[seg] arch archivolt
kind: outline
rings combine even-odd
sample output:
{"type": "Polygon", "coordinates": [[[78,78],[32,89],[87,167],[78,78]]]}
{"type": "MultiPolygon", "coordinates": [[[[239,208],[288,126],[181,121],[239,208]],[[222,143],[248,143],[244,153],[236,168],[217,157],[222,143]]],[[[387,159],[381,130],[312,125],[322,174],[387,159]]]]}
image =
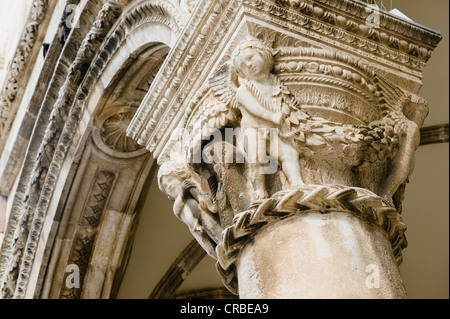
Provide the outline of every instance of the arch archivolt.
{"type": "MultiPolygon", "coordinates": [[[[53,152],[63,150],[58,156],[47,155],[53,161],[47,166],[54,169],[45,181],[51,178],[52,187],[37,188],[30,183],[31,190],[42,202],[44,197],[52,200],[40,212],[38,223],[31,212],[28,217],[35,229],[26,233],[34,237],[15,241],[9,265],[2,286],[3,294],[21,298],[26,294],[43,298],[109,298],[114,296],[118,289],[139,217],[140,201],[145,195],[154,170],[153,160],[147,150],[125,135],[128,125],[180,33],[182,21],[176,7],[169,1],[153,1],[133,1],[124,7],[123,2],[107,1],[84,40],[68,72],[66,81],[59,91],[59,98],[55,106],[67,112],[67,116],[51,117],[48,124],[47,131],[56,126],[51,121],[59,121],[58,125],[63,128],[59,141],[52,147],[47,146],[49,139],[44,138],[39,148],[53,152]],[[79,270],[79,285],[68,285],[70,272],[65,271],[69,268],[79,270]],[[37,251],[47,251],[43,258],[33,260],[37,251]],[[43,233],[43,227],[52,231],[43,233]],[[102,35],[110,24],[109,32],[102,35]]],[[[34,169],[37,173],[45,170],[36,164],[34,169]]]]}

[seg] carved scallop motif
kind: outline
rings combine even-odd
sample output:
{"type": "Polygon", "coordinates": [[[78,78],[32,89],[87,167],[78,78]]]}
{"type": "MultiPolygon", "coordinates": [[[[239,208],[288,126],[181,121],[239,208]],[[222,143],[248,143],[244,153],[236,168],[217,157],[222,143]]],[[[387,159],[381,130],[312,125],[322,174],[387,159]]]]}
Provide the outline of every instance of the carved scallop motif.
{"type": "Polygon", "coordinates": [[[116,151],[123,152],[132,152],[142,148],[142,147],[129,137],[126,136],[126,132],[127,128],[133,117],[134,113],[133,111],[115,114],[110,117],[103,123],[103,127],[100,135],[104,143],[110,148],[116,151]]]}

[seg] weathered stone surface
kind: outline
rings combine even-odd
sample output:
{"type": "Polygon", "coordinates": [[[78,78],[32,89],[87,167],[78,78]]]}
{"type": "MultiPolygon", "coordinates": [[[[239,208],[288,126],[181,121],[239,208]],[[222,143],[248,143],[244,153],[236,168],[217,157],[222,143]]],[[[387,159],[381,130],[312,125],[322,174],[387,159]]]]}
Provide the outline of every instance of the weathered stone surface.
{"type": "Polygon", "coordinates": [[[34,99],[33,112],[19,128],[38,119],[15,139],[4,133],[10,128],[21,93],[19,85],[42,40],[36,39],[46,12],[56,1],[35,1],[0,99],[0,152],[7,140],[20,142],[7,157],[0,190],[4,196],[13,188],[9,181],[16,181],[9,220],[0,252],[0,291],[3,298],[113,298],[130,251],[140,209],[140,200],[155,169],[148,150],[159,162],[158,187],[174,201],[173,214],[185,223],[201,247],[213,258],[225,287],[242,298],[406,298],[397,266],[402,260],[401,250],[406,247],[405,226],[400,215],[404,189],[413,168],[415,151],[420,141],[420,129],[428,111],[425,100],[418,95],[423,69],[441,37],[437,32],[351,0],[284,1],[264,0],[141,1],[117,0],[67,1],[78,6],[79,27],[69,31],[62,24],[48,58],[56,64],[41,73],[43,96],[34,99]],[[79,288],[66,284],[71,277],[66,268],[79,270],[79,288]],[[368,19],[374,14],[379,16],[376,27],[368,19]],[[16,180],[23,156],[24,165],[16,180]]]}
{"type": "Polygon", "coordinates": [[[264,229],[256,234],[253,240],[242,250],[237,267],[238,271],[239,291],[240,298],[262,298],[277,299],[316,298],[375,299],[383,298],[390,299],[406,298],[406,292],[391,250],[391,246],[385,235],[384,231],[377,226],[363,221],[347,213],[335,212],[324,214],[317,212],[309,212],[288,218],[264,229]]]}

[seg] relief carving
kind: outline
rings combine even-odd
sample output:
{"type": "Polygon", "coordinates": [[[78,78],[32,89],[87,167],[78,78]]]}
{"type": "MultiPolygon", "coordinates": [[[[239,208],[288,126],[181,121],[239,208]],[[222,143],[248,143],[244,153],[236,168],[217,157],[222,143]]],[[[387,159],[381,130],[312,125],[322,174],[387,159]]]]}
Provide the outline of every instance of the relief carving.
{"type": "MultiPolygon", "coordinates": [[[[80,273],[80,287],[67,287],[67,285],[63,285],[60,294],[60,298],[65,299],[79,299],[83,289],[83,280],[85,277],[92,251],[106,203],[110,194],[114,181],[116,177],[114,173],[106,171],[97,171],[94,180],[89,197],[81,214],[71,250],[67,261],[67,265],[74,264],[78,266],[80,273]]],[[[69,274],[65,273],[64,282],[69,274]]]]}
{"type": "Polygon", "coordinates": [[[159,187],[170,199],[175,201],[173,211],[176,217],[186,224],[194,237],[211,257],[216,258],[215,248],[221,239],[221,229],[218,216],[217,203],[203,184],[200,176],[189,168],[185,162],[176,159],[162,164],[158,172],[158,183],[159,187]]]}
{"type": "MultiPolygon", "coordinates": [[[[283,171],[288,180],[291,187],[301,186],[303,184],[301,176],[297,150],[292,136],[301,132],[298,128],[288,127],[293,124],[287,118],[292,117],[299,119],[306,119],[308,115],[296,107],[294,98],[290,92],[271,71],[273,67],[273,57],[269,48],[255,38],[242,41],[232,55],[231,64],[225,64],[221,71],[210,80],[211,88],[217,98],[223,101],[228,97],[227,106],[239,108],[241,116],[240,127],[243,133],[244,144],[255,143],[256,152],[254,154],[244,145],[244,152],[249,156],[256,156],[255,161],[249,164],[249,173],[252,186],[252,200],[267,198],[264,170],[266,166],[266,146],[270,143],[271,129],[276,131],[278,142],[276,151],[283,171]],[[238,86],[234,86],[232,78],[238,78],[238,86]],[[221,81],[224,76],[228,76],[229,80],[221,81]],[[227,83],[225,87],[222,83],[227,83]]],[[[299,124],[298,120],[294,123],[299,124]]]]}
{"type": "MultiPolygon", "coordinates": [[[[224,64],[209,80],[210,92],[206,93],[198,108],[188,120],[187,126],[190,137],[184,139],[190,157],[202,143],[197,139],[207,139],[214,131],[230,126],[239,127],[242,133],[236,146],[245,154],[249,165],[249,178],[252,182],[252,195],[254,200],[268,197],[263,174],[267,169],[268,152],[270,148],[270,136],[276,140],[275,158],[288,182],[282,189],[295,188],[305,183],[314,184],[320,183],[308,173],[305,181],[302,167],[312,161],[319,162],[330,170],[348,170],[363,169],[368,164],[385,165],[388,161],[390,166],[400,163],[407,163],[408,169],[402,167],[389,174],[388,183],[384,181],[388,168],[380,167],[379,180],[371,184],[356,184],[370,189],[389,201],[399,186],[407,180],[412,161],[413,153],[418,144],[419,126],[427,111],[424,102],[416,103],[417,113],[422,114],[415,122],[408,119],[404,113],[412,102],[412,96],[385,81],[367,66],[342,57],[337,60],[359,65],[359,69],[364,70],[364,77],[357,74],[348,73],[350,77],[348,86],[336,85],[332,87],[319,83],[313,78],[284,84],[281,79],[289,77],[289,71],[276,75],[272,71],[279,69],[279,65],[273,66],[273,61],[276,56],[271,53],[271,49],[260,40],[252,39],[241,42],[235,49],[231,61],[224,64]],[[334,108],[329,99],[334,89],[342,105],[358,92],[364,104],[350,104],[345,107],[351,109],[355,118],[354,123],[342,114],[342,109],[334,108]],[[358,108],[367,109],[367,103],[374,114],[370,119],[360,115],[368,112],[361,112],[358,108]],[[355,90],[357,86],[366,88],[366,92],[355,90]],[[309,98],[302,98],[304,89],[309,98]],[[321,97],[322,89],[326,94],[321,97]]],[[[341,78],[347,72],[336,66],[326,72],[326,79],[341,78]]],[[[326,53],[322,50],[308,49],[305,59],[323,59],[326,53]]],[[[330,59],[336,59],[337,54],[328,54],[330,59]]],[[[313,74],[319,65],[310,69],[313,74]]],[[[303,57],[291,56],[299,59],[303,57]]]]}
{"type": "Polygon", "coordinates": [[[128,111],[114,114],[104,121],[100,134],[103,141],[107,146],[113,150],[121,152],[132,152],[137,150],[141,148],[134,140],[126,136],[126,131],[127,127],[131,120],[134,114],[134,111],[128,111]]]}
{"type": "MultiPolygon", "coordinates": [[[[5,238],[1,286],[2,296],[21,298],[25,295],[46,214],[68,150],[79,132],[80,119],[84,116],[85,104],[96,81],[133,31],[142,25],[153,23],[166,25],[172,32],[173,47],[164,51],[165,69],[156,75],[163,59],[129,92],[125,86],[114,92],[117,99],[136,95],[133,101],[115,101],[120,107],[104,111],[100,120],[95,113],[94,143],[106,154],[124,159],[143,154],[141,144],[153,151],[161,165],[158,175],[159,188],[174,201],[174,214],[187,225],[195,238],[210,256],[218,260],[217,267],[226,286],[237,293],[235,261],[243,246],[263,227],[294,215],[310,211],[325,213],[339,210],[356,216],[377,225],[387,233],[397,262],[401,261],[401,250],[406,246],[405,227],[399,215],[404,188],[414,164],[414,151],[419,143],[419,129],[427,112],[424,100],[409,91],[420,82],[421,71],[440,38],[438,33],[382,13],[380,28],[367,28],[362,21],[369,13],[366,5],[350,0],[335,1],[329,0],[301,1],[292,0],[180,1],[180,7],[168,1],[139,1],[121,14],[129,0],[108,0],[98,14],[91,29],[80,44],[59,91],[34,164],[26,178],[28,184],[20,189],[21,197],[13,211],[13,226],[5,238]],[[185,130],[170,155],[165,143],[176,126],[185,130]],[[399,70],[402,88],[394,85],[397,75],[385,74],[390,69],[399,70]],[[142,101],[141,97],[145,99],[135,117],[134,110],[142,101]],[[243,30],[254,36],[243,39],[243,30]],[[244,24],[258,26],[252,30],[245,28],[244,24]]],[[[83,268],[89,261],[98,232],[100,216],[110,211],[105,205],[117,172],[107,172],[102,169],[94,178],[95,183],[82,212],[70,254],[70,261],[83,268]]],[[[13,119],[13,103],[18,93],[20,75],[25,71],[48,0],[35,0],[32,18],[33,25],[27,27],[0,98],[0,132],[7,130],[13,119]]],[[[79,292],[58,290],[62,298],[79,298],[79,292]]],[[[111,213],[112,222],[121,213],[111,213]]]]}
{"type": "MultiPolygon", "coordinates": [[[[234,266],[235,250],[230,248],[258,225],[266,224],[294,212],[322,207],[352,211],[351,204],[344,207],[323,197],[325,191],[339,197],[352,193],[352,201],[359,201],[358,196],[369,196],[379,206],[369,219],[378,222],[391,236],[397,262],[401,262],[401,249],[406,247],[405,228],[399,215],[404,188],[413,167],[414,152],[419,142],[419,128],[428,110],[423,99],[407,92],[384,79],[366,64],[342,53],[314,48],[274,48],[261,38],[249,37],[237,44],[230,57],[209,79],[197,99],[197,105],[190,109],[183,133],[174,147],[181,150],[162,164],[159,175],[160,189],[175,201],[174,211],[178,218],[187,224],[196,239],[209,254],[219,261],[218,268],[224,282],[232,291],[236,292],[234,266]],[[286,202],[280,198],[286,193],[304,196],[303,200],[287,210],[283,208],[286,202]],[[233,139],[227,139],[227,130],[232,130],[233,139]],[[280,209],[281,215],[274,214],[275,207],[280,209]],[[242,215],[245,210],[256,216],[242,215]],[[392,223],[385,224],[386,219],[393,219],[392,223]],[[206,220],[212,221],[208,229],[206,220]],[[214,203],[213,208],[205,203],[214,203]]],[[[368,211],[359,210],[355,207],[352,212],[362,217],[368,211]]]]}

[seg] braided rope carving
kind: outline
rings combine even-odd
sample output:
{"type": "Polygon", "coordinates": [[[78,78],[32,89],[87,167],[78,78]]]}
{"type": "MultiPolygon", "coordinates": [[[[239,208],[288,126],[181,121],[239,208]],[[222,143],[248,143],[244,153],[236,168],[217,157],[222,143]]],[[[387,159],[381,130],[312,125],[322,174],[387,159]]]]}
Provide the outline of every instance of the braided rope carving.
{"type": "Polygon", "coordinates": [[[256,233],[264,227],[270,224],[295,215],[312,211],[324,213],[339,212],[346,212],[365,221],[379,225],[386,233],[388,238],[391,243],[396,263],[400,264],[402,260],[401,252],[407,245],[405,234],[406,227],[396,209],[390,205],[377,195],[366,189],[336,185],[329,186],[311,185],[306,185],[298,189],[278,192],[270,198],[262,200],[256,205],[241,213],[235,215],[232,225],[224,229],[222,241],[216,248],[217,260],[216,266],[223,283],[231,292],[238,294],[236,261],[240,252],[256,233]]]}

